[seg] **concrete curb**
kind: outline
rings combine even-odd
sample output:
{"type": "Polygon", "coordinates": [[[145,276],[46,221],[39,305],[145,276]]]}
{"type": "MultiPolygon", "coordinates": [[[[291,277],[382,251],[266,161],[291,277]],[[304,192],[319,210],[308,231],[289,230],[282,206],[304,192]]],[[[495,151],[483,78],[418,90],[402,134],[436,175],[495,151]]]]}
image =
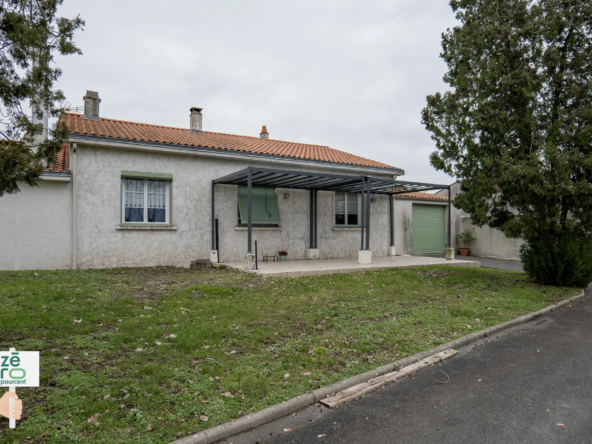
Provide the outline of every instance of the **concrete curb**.
{"type": "Polygon", "coordinates": [[[170,444],[211,444],[222,439],[254,428],[296,412],[317,402],[332,394],[390,372],[398,368],[407,366],[435,354],[451,348],[459,348],[495,334],[501,331],[533,320],[585,296],[585,292],[583,289],[579,294],[537,311],[462,337],[431,349],[377,368],[362,374],[351,377],[322,388],[318,389],[256,412],[175,441],[170,444]]]}

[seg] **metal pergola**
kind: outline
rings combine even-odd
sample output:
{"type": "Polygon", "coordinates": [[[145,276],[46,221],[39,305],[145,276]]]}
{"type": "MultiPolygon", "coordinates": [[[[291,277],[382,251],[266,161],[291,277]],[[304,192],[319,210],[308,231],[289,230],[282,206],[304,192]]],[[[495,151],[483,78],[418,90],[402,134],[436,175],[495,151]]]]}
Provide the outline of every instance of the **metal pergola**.
{"type": "Polygon", "coordinates": [[[424,191],[448,189],[448,219],[447,246],[451,248],[451,204],[450,185],[444,185],[380,178],[364,175],[345,175],[256,167],[249,167],[212,181],[211,191],[212,195],[211,207],[212,229],[212,250],[217,250],[215,211],[215,186],[219,184],[247,186],[248,220],[247,224],[248,238],[248,254],[252,254],[252,186],[305,190],[310,191],[310,248],[317,248],[317,191],[331,191],[355,193],[361,194],[361,250],[369,250],[370,238],[370,210],[371,194],[389,195],[390,233],[391,246],[394,246],[394,234],[393,195],[424,191]]]}

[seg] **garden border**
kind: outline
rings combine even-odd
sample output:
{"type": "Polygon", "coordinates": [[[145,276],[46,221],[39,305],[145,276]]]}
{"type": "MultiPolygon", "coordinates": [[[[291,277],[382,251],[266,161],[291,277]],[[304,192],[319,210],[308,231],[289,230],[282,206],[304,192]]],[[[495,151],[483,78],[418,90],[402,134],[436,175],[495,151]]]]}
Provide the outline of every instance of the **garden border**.
{"type": "Polygon", "coordinates": [[[172,442],[171,444],[211,444],[223,439],[252,429],[303,409],[323,399],[332,394],[409,365],[450,348],[459,348],[478,341],[486,337],[491,336],[499,332],[533,320],[585,296],[583,288],[579,294],[563,300],[542,309],[467,335],[439,346],[363,373],[315,390],[259,411],[213,427],[172,442]]]}

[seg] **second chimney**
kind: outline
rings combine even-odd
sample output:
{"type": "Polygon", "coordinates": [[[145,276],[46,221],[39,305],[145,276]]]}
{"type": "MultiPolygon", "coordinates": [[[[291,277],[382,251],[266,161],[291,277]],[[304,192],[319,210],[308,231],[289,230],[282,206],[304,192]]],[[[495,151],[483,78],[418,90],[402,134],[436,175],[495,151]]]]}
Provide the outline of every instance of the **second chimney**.
{"type": "Polygon", "coordinates": [[[47,109],[43,111],[41,119],[38,116],[35,110],[33,108],[32,117],[32,123],[36,125],[41,123],[43,126],[43,130],[41,134],[34,136],[34,144],[37,145],[41,143],[48,138],[48,124],[49,112],[47,109]]]}
{"type": "Polygon", "coordinates": [[[260,138],[265,139],[269,139],[269,134],[267,130],[266,126],[263,126],[260,134],[260,138]]]}
{"type": "Polygon", "coordinates": [[[83,98],[84,102],[84,118],[92,120],[99,120],[99,105],[101,101],[99,97],[98,92],[90,91],[87,90],[86,94],[83,98]]]}
{"type": "Polygon", "coordinates": [[[201,108],[194,107],[190,108],[190,132],[197,133],[202,133],[202,108],[201,108]]]}

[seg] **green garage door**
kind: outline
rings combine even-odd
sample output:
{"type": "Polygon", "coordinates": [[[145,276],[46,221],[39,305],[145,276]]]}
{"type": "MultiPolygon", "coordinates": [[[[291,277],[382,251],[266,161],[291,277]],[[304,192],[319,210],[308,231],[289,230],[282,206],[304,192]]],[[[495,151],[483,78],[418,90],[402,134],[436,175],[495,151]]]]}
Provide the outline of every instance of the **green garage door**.
{"type": "Polygon", "coordinates": [[[412,211],[413,254],[440,253],[445,253],[446,246],[445,239],[445,218],[446,206],[438,205],[413,204],[412,211]]]}

